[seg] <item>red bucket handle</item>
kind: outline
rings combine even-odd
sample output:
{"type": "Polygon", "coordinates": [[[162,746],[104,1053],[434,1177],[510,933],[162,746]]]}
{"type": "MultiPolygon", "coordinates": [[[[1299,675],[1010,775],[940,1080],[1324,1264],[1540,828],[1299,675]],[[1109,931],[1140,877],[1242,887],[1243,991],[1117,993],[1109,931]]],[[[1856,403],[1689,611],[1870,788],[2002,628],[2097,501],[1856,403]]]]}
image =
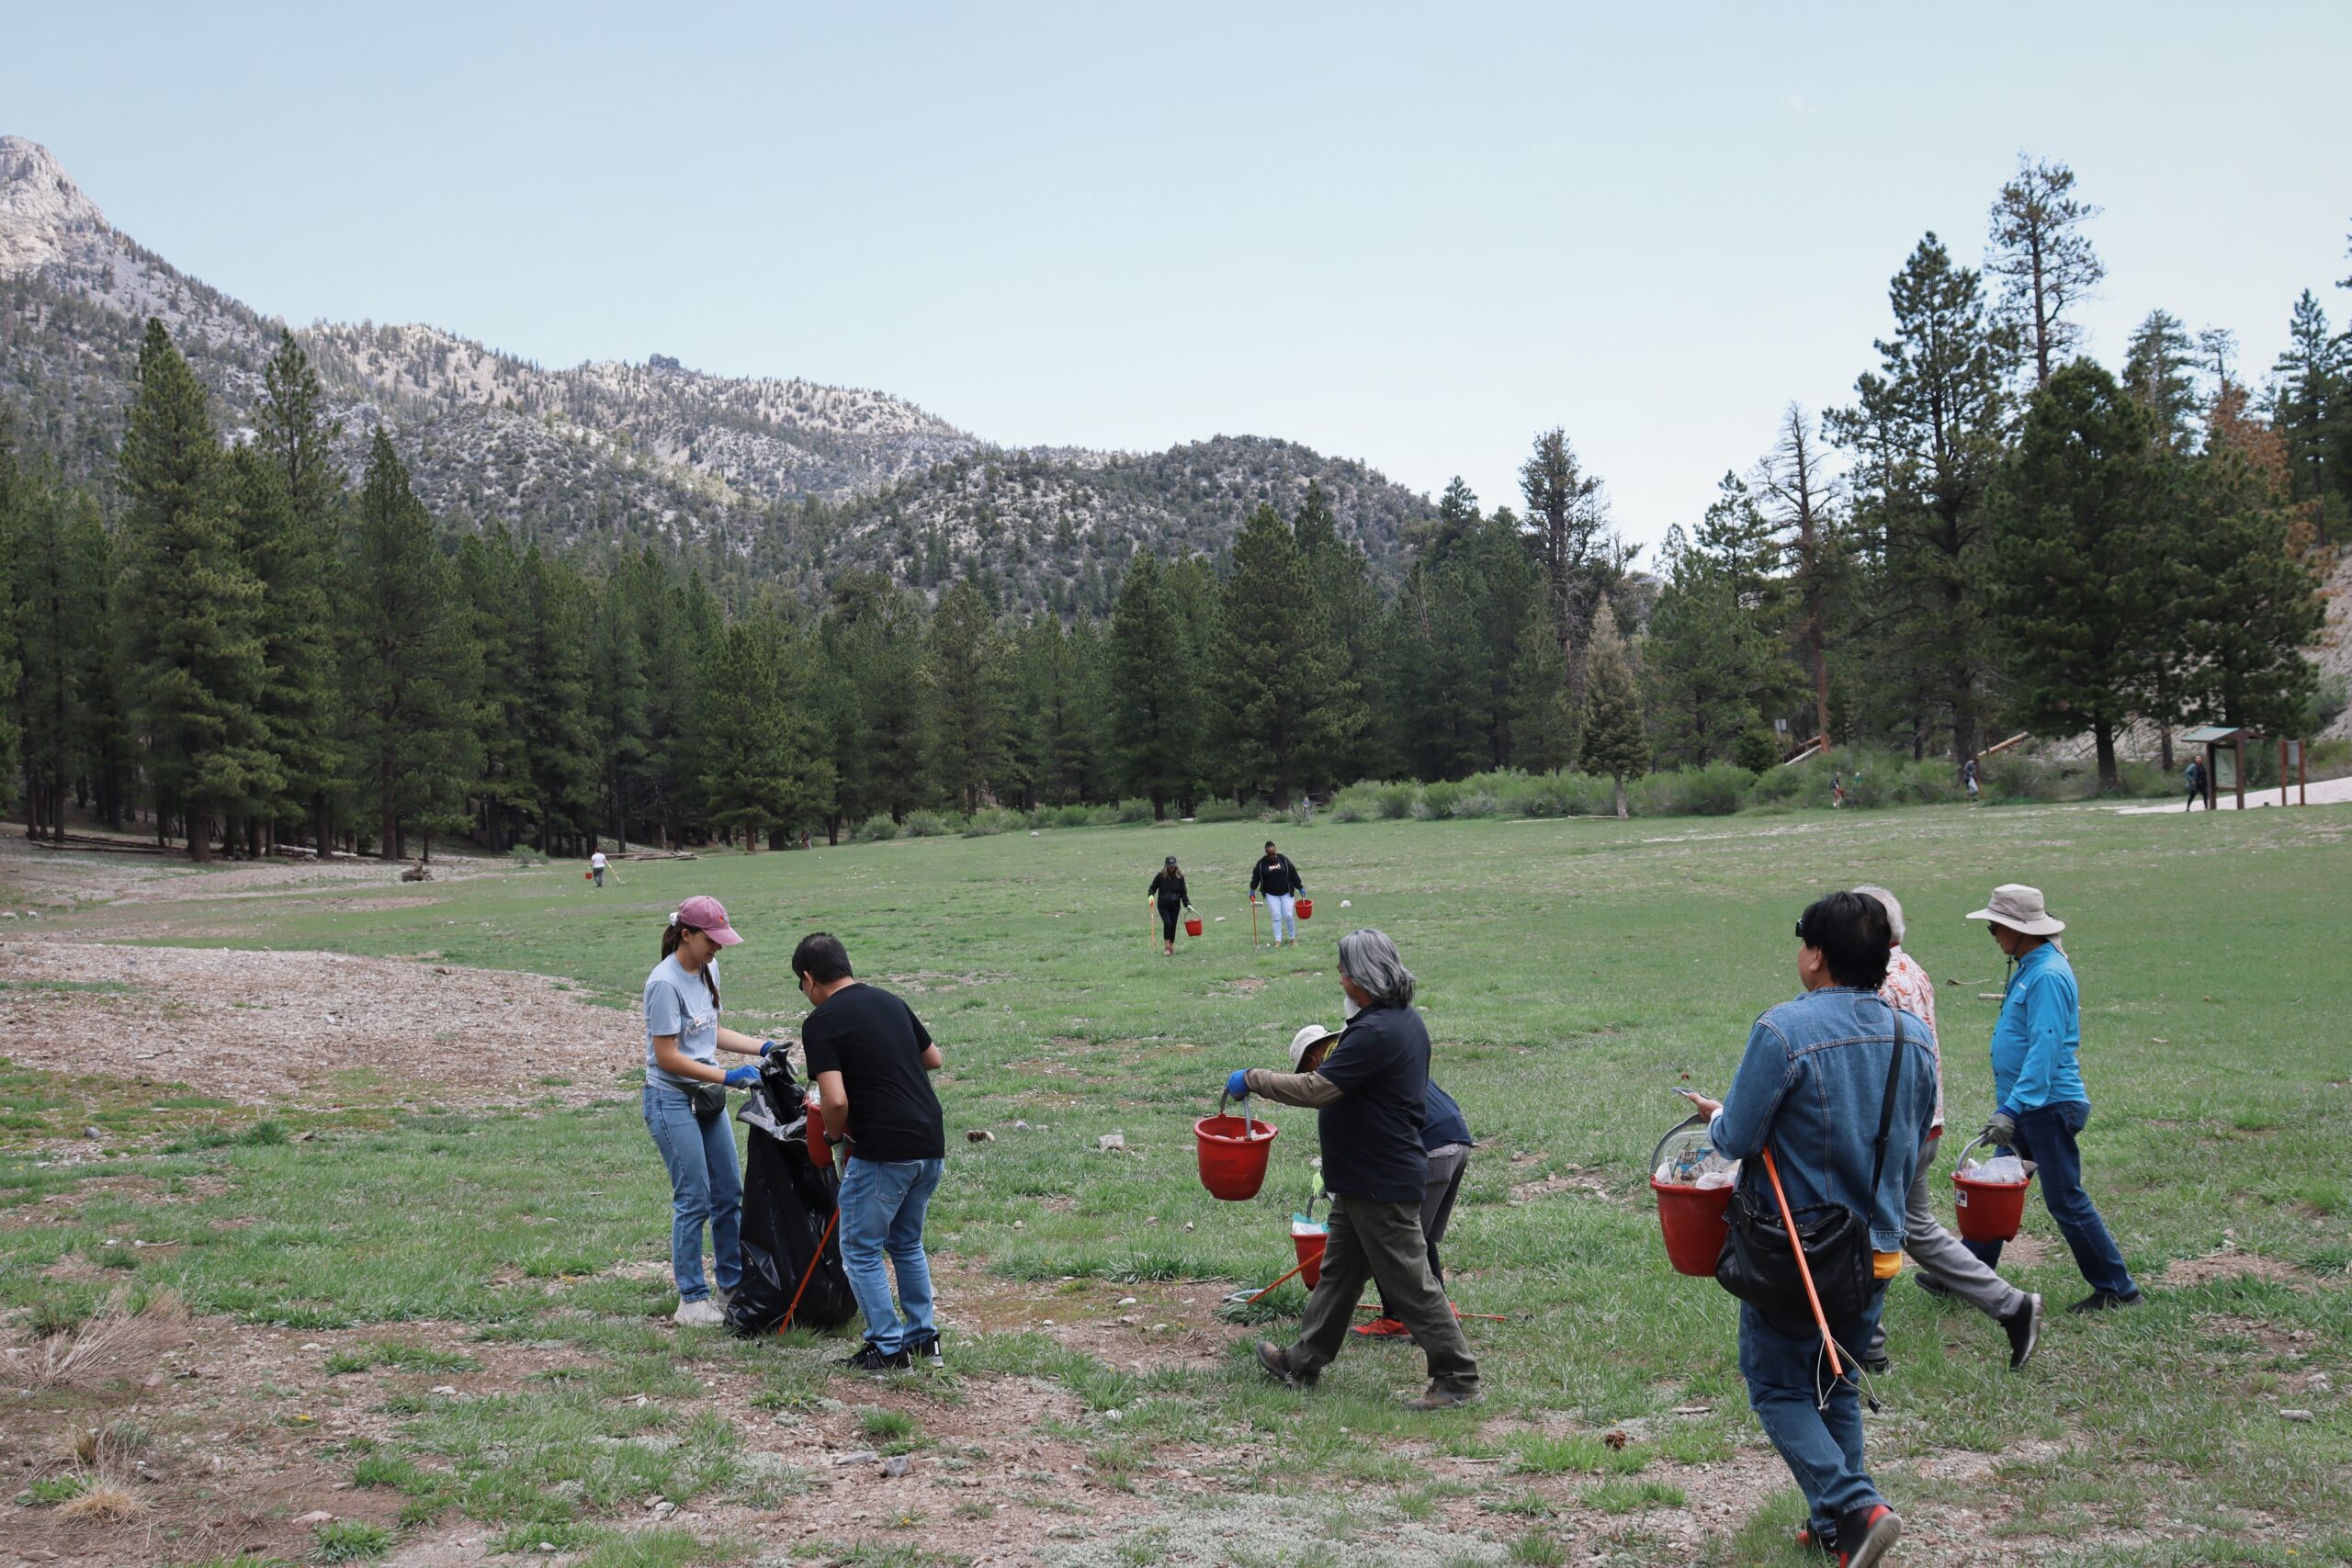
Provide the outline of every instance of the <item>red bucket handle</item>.
{"type": "Polygon", "coordinates": [[[1237,1099],[1221,1088],[1217,1113],[1220,1118],[1227,1114],[1226,1108],[1228,1103],[1238,1103],[1242,1124],[1241,1142],[1261,1142],[1254,1131],[1254,1122],[1250,1116],[1247,1090],[1237,1099]]]}
{"type": "MultiPolygon", "coordinates": [[[[1959,1175],[1970,1153],[1981,1145],[1992,1144],[1992,1146],[2007,1149],[2010,1146],[1992,1143],[1988,1130],[1984,1133],[1981,1133],[1962,1148],[1955,1165],[1955,1176],[1959,1175]]],[[[2030,1159],[2020,1159],[2030,1182],[2038,1168],[2038,1163],[2030,1159]]]]}

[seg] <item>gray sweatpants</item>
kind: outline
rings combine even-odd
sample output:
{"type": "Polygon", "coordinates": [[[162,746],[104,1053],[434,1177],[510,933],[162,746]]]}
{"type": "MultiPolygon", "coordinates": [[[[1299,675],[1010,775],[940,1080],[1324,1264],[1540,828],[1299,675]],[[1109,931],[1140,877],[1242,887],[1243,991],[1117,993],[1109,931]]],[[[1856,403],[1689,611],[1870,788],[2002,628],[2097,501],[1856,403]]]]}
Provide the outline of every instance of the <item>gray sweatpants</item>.
{"type": "MultiPolygon", "coordinates": [[[[1973,1307],[1998,1321],[2023,1305],[2027,1295],[1983,1263],[1941,1224],[1929,1201],[1932,1169],[1940,1142],[1939,1131],[1923,1143],[1906,1201],[1904,1247],[1921,1272],[1973,1307]]],[[[1879,1354],[1885,1341],[1883,1315],[1872,1338],[1871,1354],[1879,1354]]]]}

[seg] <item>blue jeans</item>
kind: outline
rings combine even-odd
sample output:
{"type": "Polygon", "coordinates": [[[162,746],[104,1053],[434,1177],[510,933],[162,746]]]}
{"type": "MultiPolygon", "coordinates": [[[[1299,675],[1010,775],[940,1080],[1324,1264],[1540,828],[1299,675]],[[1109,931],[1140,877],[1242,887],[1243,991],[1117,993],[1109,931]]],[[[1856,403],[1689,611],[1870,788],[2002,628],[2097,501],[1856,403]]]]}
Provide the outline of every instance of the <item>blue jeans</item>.
{"type": "Polygon", "coordinates": [[[1826,1405],[1819,1400],[1819,1387],[1829,1376],[1820,1334],[1811,1319],[1780,1324],[1744,1302],[1739,1314],[1738,1360],[1752,1406],[1772,1444],[1790,1469],[1806,1500],[1815,1540],[1827,1541],[1842,1518],[1883,1501],[1865,1469],[1860,1403],[1853,1374],[1855,1354],[1871,1340],[1884,1300],[1882,1288],[1860,1319],[1831,1325],[1847,1373],[1836,1384],[1826,1405]]]}
{"type": "Polygon", "coordinates": [[[1295,940],[1296,931],[1295,909],[1295,896],[1264,894],[1263,899],[1269,912],[1272,941],[1295,940]]]}
{"type": "Polygon", "coordinates": [[[741,1187],[729,1117],[721,1112],[704,1119],[695,1116],[682,1089],[649,1079],[642,1095],[643,1115],[673,1184],[672,1267],[681,1301],[702,1301],[710,1295],[702,1267],[702,1229],[709,1224],[718,1289],[731,1292],[741,1280],[740,1223],[741,1187]]]}
{"type": "Polygon", "coordinates": [[[888,1355],[934,1334],[933,1290],[922,1235],[928,1204],[944,1173],[944,1159],[879,1162],[855,1156],[846,1159],[838,1194],[841,1255],[847,1277],[866,1322],[866,1338],[888,1355]],[[904,1313],[894,1310],[890,1278],[883,1267],[886,1252],[896,1278],[898,1301],[904,1313]]]}
{"type": "MultiPolygon", "coordinates": [[[[2090,1107],[2082,1101],[2062,1101],[2019,1112],[2014,1147],[2018,1156],[2035,1160],[2045,1204],[2067,1241],[2082,1275],[2094,1290],[2121,1296],[2135,1295],[2139,1289],[2096,1207],[2084,1188],[2077,1136],[2086,1124],[2090,1107]]],[[[1997,1267],[2003,1243],[1968,1241],[1963,1244],[1989,1267],[1997,1267]]]]}

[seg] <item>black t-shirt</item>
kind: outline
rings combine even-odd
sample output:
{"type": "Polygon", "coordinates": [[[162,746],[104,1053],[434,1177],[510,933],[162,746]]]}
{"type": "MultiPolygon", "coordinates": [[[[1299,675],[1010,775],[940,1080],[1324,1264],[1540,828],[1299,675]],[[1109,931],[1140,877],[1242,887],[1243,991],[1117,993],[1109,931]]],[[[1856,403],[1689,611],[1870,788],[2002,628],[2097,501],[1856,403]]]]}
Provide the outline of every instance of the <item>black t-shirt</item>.
{"type": "Polygon", "coordinates": [[[827,1071],[840,1071],[848,1104],[849,1128],[856,1157],[877,1161],[907,1161],[945,1157],[944,1114],[921,1058],[933,1041],[908,1004],[890,992],[861,982],[841,989],[808,1015],[801,1034],[809,1078],[827,1071]]]}
{"type": "Polygon", "coordinates": [[[1270,858],[1261,857],[1253,869],[1251,889],[1272,897],[1287,896],[1303,891],[1303,880],[1295,865],[1286,855],[1278,854],[1270,858]]]}
{"type": "Polygon", "coordinates": [[[1317,1111],[1325,1187],[1335,1194],[1388,1202],[1421,1202],[1427,1184],[1427,1156],[1421,1141],[1431,1046],[1421,1015],[1410,1008],[1382,1007],[1363,1010],[1348,1025],[1318,1071],[1343,1092],[1340,1100],[1317,1111]]]}

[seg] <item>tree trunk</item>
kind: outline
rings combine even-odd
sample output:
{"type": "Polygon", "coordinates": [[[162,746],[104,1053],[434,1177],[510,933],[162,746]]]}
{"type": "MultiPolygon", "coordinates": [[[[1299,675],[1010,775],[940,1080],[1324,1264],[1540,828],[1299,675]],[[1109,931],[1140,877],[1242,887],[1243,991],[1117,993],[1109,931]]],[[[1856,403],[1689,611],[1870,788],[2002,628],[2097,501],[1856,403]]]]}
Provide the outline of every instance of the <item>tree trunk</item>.
{"type": "Polygon", "coordinates": [[[197,863],[209,863],[212,859],[209,816],[199,807],[191,807],[186,813],[187,839],[189,858],[197,863]]]}
{"type": "Polygon", "coordinates": [[[1615,789],[1615,816],[1622,820],[1629,818],[1628,797],[1623,774],[1618,774],[1614,776],[1615,789]]]}
{"type": "Polygon", "coordinates": [[[2168,775],[2173,772],[2174,764],[2173,734],[2167,723],[2160,730],[2160,754],[2162,770],[2168,775]]]}
{"type": "Polygon", "coordinates": [[[2112,720],[2101,716],[2094,718],[2093,728],[2097,758],[2098,774],[2102,791],[2120,791],[2120,787],[2112,720]]]}

